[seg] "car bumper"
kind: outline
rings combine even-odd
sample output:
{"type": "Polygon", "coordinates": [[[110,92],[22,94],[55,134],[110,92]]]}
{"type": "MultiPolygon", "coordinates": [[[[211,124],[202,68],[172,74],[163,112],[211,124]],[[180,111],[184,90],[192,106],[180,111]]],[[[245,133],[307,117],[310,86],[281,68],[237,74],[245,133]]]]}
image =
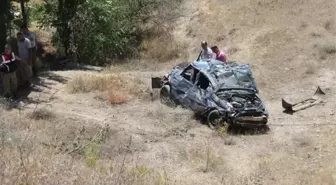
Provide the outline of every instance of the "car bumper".
{"type": "Polygon", "coordinates": [[[268,117],[264,115],[262,116],[241,116],[233,118],[233,124],[238,125],[249,127],[255,127],[262,126],[266,125],[268,121],[268,117]]]}

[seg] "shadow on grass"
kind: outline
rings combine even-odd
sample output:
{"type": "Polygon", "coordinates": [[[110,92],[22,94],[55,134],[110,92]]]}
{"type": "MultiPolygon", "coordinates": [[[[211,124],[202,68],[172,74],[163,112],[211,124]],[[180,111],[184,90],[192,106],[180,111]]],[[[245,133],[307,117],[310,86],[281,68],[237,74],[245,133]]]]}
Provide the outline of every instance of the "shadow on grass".
{"type": "MultiPolygon", "coordinates": [[[[42,93],[47,89],[52,89],[52,86],[57,85],[55,84],[60,83],[64,84],[66,83],[68,79],[61,76],[53,73],[51,72],[44,72],[46,73],[42,73],[37,77],[33,78],[31,81],[31,85],[27,85],[19,86],[18,89],[17,94],[17,98],[13,100],[11,100],[4,98],[0,98],[0,107],[4,108],[8,110],[15,108],[20,108],[20,107],[23,102],[27,104],[35,104],[46,103],[46,100],[43,100],[31,98],[28,96],[33,92],[38,93],[42,93]]],[[[2,87],[2,80],[0,77],[1,94],[3,90],[2,87]]]]}
{"type": "MultiPolygon", "coordinates": [[[[0,107],[1,107],[7,110],[10,110],[14,108],[20,108],[22,103],[29,104],[35,104],[46,103],[47,101],[48,100],[43,100],[31,98],[28,96],[33,92],[38,93],[42,93],[46,89],[51,89],[54,84],[60,83],[65,84],[67,81],[67,79],[63,77],[53,73],[42,73],[39,77],[33,78],[30,87],[29,85],[21,86],[18,88],[17,97],[16,99],[12,100],[4,98],[0,98],[0,107]]],[[[2,88],[1,91],[2,93],[2,88]]]]}
{"type": "Polygon", "coordinates": [[[250,127],[244,127],[236,125],[230,125],[227,130],[227,132],[231,135],[262,135],[267,134],[270,130],[269,126],[267,125],[262,126],[258,127],[248,128],[250,127]]]}

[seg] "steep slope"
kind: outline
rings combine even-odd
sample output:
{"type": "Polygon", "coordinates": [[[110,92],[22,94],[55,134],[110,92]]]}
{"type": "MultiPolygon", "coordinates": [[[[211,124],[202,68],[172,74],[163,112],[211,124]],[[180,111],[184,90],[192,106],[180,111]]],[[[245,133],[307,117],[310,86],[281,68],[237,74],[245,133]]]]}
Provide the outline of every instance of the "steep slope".
{"type": "Polygon", "coordinates": [[[266,0],[261,1],[241,0],[236,1],[230,0],[205,0],[203,1],[189,1],[187,7],[191,7],[189,17],[183,19],[177,32],[178,37],[182,39],[187,35],[189,46],[189,52],[194,54],[189,59],[194,59],[199,51],[201,40],[207,40],[210,45],[217,45],[227,53],[229,60],[234,60],[245,63],[250,63],[255,71],[259,86],[265,91],[275,95],[286,94],[289,88],[283,88],[284,85],[291,84],[297,84],[316,85],[330,76],[334,76],[333,72],[335,68],[335,41],[336,37],[335,26],[335,2],[328,0],[288,1],[266,0]]]}

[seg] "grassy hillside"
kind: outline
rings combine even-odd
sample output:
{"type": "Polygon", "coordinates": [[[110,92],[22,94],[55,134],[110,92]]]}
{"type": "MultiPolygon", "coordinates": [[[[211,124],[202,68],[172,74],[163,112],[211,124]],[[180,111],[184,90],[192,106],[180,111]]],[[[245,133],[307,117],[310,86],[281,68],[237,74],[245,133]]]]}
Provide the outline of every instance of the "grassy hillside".
{"type": "MultiPolygon", "coordinates": [[[[248,0],[206,0],[198,1],[186,0],[179,19],[169,30],[169,34],[158,35],[142,42],[143,51],[142,60],[109,67],[102,73],[79,71],[50,71],[42,74],[36,84],[35,90],[31,91],[20,110],[12,109],[5,105],[1,108],[0,137],[0,161],[3,169],[0,173],[0,184],[91,184],[142,185],[229,185],[254,184],[295,185],[299,184],[312,185],[322,184],[331,185],[335,184],[336,167],[335,162],[336,139],[335,70],[335,2],[324,0],[289,1],[267,0],[254,1],[248,0]],[[157,101],[150,101],[147,89],[148,80],[151,76],[162,75],[178,62],[195,59],[198,54],[201,40],[207,40],[210,45],[216,44],[227,53],[229,59],[251,64],[263,99],[270,111],[269,133],[248,132],[236,133],[222,128],[214,132],[194,117],[190,111],[178,108],[173,110],[157,101]],[[311,96],[319,84],[327,94],[324,103],[292,115],[282,113],[281,101],[282,97],[294,102],[311,96]],[[162,52],[164,56],[177,55],[180,59],[172,60],[168,57],[161,57],[162,52]]],[[[48,42],[49,33],[42,31],[38,31],[39,36],[48,42]]]]}
{"type": "Polygon", "coordinates": [[[180,29],[177,35],[183,39],[187,35],[189,46],[189,53],[195,53],[190,59],[195,58],[198,51],[201,40],[207,40],[210,44],[217,45],[225,51],[228,55],[229,60],[235,60],[252,65],[257,77],[259,85],[265,90],[275,93],[285,84],[306,81],[312,81],[318,77],[320,73],[325,74],[325,70],[334,71],[335,50],[335,14],[334,12],[335,2],[330,0],[310,1],[284,1],[266,0],[260,1],[240,0],[236,1],[226,0],[205,0],[194,2],[190,1],[186,7],[191,7],[189,17],[183,20],[180,25],[180,29]]]}

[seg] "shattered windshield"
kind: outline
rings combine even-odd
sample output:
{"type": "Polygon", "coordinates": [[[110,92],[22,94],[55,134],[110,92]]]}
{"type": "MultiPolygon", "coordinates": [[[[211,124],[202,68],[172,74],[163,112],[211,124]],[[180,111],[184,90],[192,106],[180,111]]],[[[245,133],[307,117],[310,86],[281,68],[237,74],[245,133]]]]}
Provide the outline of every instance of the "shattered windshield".
{"type": "Polygon", "coordinates": [[[229,64],[221,63],[215,62],[209,62],[209,67],[206,71],[207,76],[212,79],[212,80],[215,84],[214,85],[215,89],[239,88],[242,89],[251,89],[257,91],[256,85],[255,84],[254,77],[253,77],[250,65],[246,64],[231,63],[229,64]]]}

